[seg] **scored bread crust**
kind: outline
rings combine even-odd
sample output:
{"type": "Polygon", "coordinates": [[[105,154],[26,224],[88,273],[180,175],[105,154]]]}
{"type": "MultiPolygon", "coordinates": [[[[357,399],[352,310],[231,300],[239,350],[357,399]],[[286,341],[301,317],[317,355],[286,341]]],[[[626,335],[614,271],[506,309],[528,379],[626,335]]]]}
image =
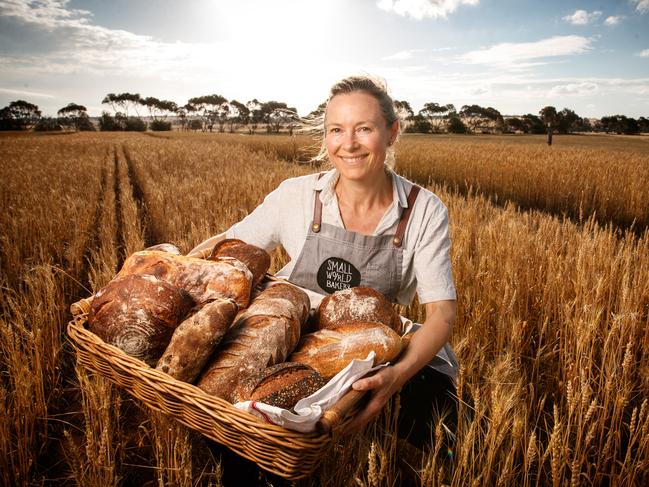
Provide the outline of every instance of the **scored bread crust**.
{"type": "Polygon", "coordinates": [[[383,294],[369,287],[359,286],[335,292],[327,296],[321,301],[318,311],[317,329],[329,328],[337,324],[347,321],[361,321],[382,323],[400,334],[402,325],[398,312],[394,308],[392,304],[383,294]]]}
{"type": "Polygon", "coordinates": [[[264,290],[255,297],[247,310],[243,310],[237,317],[199,379],[197,386],[208,393],[233,402],[233,393],[239,381],[246,377],[258,372],[268,366],[285,361],[298,343],[303,322],[308,315],[309,299],[306,293],[292,285],[285,283],[276,283],[264,290]]]}
{"type": "Polygon", "coordinates": [[[229,257],[234,258],[242,262],[251,272],[253,276],[253,288],[259,284],[264,277],[270,266],[270,255],[264,250],[258,247],[244,242],[238,239],[226,239],[219,242],[214,246],[210,260],[215,260],[222,257],[229,257]]]}
{"type": "Polygon", "coordinates": [[[234,320],[237,310],[237,305],[231,299],[218,299],[207,304],[186,319],[176,328],[166,349],[157,364],[156,368],[179,380],[190,383],[194,381],[225,334],[234,320]]]}
{"type": "Polygon", "coordinates": [[[401,337],[390,328],[380,323],[350,321],[337,324],[304,336],[297,348],[289,357],[289,361],[309,365],[319,372],[327,381],[347,366],[352,359],[365,359],[371,350],[377,353],[373,364],[376,365],[394,360],[401,352],[403,347],[401,337]]]}
{"type": "Polygon", "coordinates": [[[285,409],[291,410],[299,400],[312,394],[324,386],[326,382],[318,372],[311,367],[303,364],[285,362],[268,367],[240,381],[233,394],[233,402],[256,401],[285,409]]]}
{"type": "Polygon", "coordinates": [[[132,254],[126,259],[117,277],[134,274],[147,274],[152,275],[172,285],[185,290],[191,295],[199,306],[218,298],[229,298],[235,301],[240,308],[244,308],[248,305],[252,288],[252,274],[245,265],[238,260],[228,257],[222,257],[215,261],[209,261],[202,259],[158,251],[140,251],[132,254]]]}
{"type": "Polygon", "coordinates": [[[174,330],[190,311],[195,303],[187,292],[151,275],[128,275],[112,280],[94,296],[88,318],[89,329],[107,343],[115,345],[129,355],[140,359],[153,366],[167,346],[174,330]]]}

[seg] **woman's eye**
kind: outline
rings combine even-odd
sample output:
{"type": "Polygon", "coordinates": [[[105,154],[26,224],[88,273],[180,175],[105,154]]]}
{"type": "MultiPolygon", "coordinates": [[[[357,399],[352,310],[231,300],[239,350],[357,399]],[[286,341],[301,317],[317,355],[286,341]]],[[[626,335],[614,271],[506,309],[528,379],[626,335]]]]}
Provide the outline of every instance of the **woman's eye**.
{"type": "Polygon", "coordinates": [[[371,131],[370,127],[361,127],[357,130],[361,133],[367,133],[371,131]]]}
{"type": "Polygon", "coordinates": [[[329,130],[329,133],[335,134],[340,133],[340,129],[334,127],[329,130]]]}

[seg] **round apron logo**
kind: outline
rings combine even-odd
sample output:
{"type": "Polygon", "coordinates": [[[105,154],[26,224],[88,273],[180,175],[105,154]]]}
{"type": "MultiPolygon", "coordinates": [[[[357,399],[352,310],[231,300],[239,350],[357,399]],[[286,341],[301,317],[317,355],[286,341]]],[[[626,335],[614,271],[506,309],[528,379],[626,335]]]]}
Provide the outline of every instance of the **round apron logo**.
{"type": "Polygon", "coordinates": [[[343,259],[335,257],[330,257],[325,260],[318,269],[317,278],[318,285],[325,291],[329,293],[348,288],[359,286],[361,281],[361,273],[350,263],[343,259]]]}

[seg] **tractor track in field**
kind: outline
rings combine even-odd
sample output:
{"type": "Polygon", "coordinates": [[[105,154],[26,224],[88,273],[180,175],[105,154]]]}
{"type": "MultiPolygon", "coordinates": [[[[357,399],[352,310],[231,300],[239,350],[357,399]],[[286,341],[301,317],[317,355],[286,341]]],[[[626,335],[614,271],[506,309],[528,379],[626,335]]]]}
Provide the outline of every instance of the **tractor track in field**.
{"type": "Polygon", "coordinates": [[[147,204],[141,180],[132,158],[125,144],[121,144],[122,151],[126,165],[128,179],[132,188],[132,192],[133,198],[137,206],[138,218],[141,224],[143,231],[143,236],[145,248],[156,244],[162,242],[161,237],[155,229],[147,208],[147,204]]]}
{"type": "Polygon", "coordinates": [[[120,171],[119,167],[120,163],[119,156],[119,147],[113,146],[114,168],[115,218],[116,216],[115,240],[117,259],[117,269],[120,269],[126,257],[126,246],[123,214],[122,209],[122,190],[120,182],[120,171]]]}

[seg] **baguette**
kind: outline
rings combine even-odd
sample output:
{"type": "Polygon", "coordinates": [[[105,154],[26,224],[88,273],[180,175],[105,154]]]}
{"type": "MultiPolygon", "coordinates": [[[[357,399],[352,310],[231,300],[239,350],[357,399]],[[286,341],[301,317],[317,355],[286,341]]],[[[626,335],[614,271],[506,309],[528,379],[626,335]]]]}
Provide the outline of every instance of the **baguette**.
{"type": "Polygon", "coordinates": [[[233,393],[240,380],[259,372],[268,366],[285,361],[287,356],[292,352],[299,340],[301,327],[308,316],[309,298],[303,291],[288,283],[275,283],[257,295],[253,300],[249,308],[238,315],[233,325],[223,339],[210,363],[202,373],[197,385],[206,392],[231,402],[234,401],[233,393]]]}
{"type": "Polygon", "coordinates": [[[197,377],[212,353],[221,340],[232,323],[237,311],[236,303],[228,299],[219,299],[208,303],[191,316],[185,320],[175,329],[170,342],[157,364],[156,368],[179,380],[192,383],[197,377]]]}
{"type": "Polygon", "coordinates": [[[304,336],[296,350],[290,355],[288,360],[311,366],[321,374],[327,381],[347,366],[352,359],[365,359],[371,350],[376,354],[374,365],[391,361],[399,355],[402,349],[402,342],[400,336],[390,328],[380,323],[370,322],[357,322],[351,321],[337,324],[304,336]]]}

